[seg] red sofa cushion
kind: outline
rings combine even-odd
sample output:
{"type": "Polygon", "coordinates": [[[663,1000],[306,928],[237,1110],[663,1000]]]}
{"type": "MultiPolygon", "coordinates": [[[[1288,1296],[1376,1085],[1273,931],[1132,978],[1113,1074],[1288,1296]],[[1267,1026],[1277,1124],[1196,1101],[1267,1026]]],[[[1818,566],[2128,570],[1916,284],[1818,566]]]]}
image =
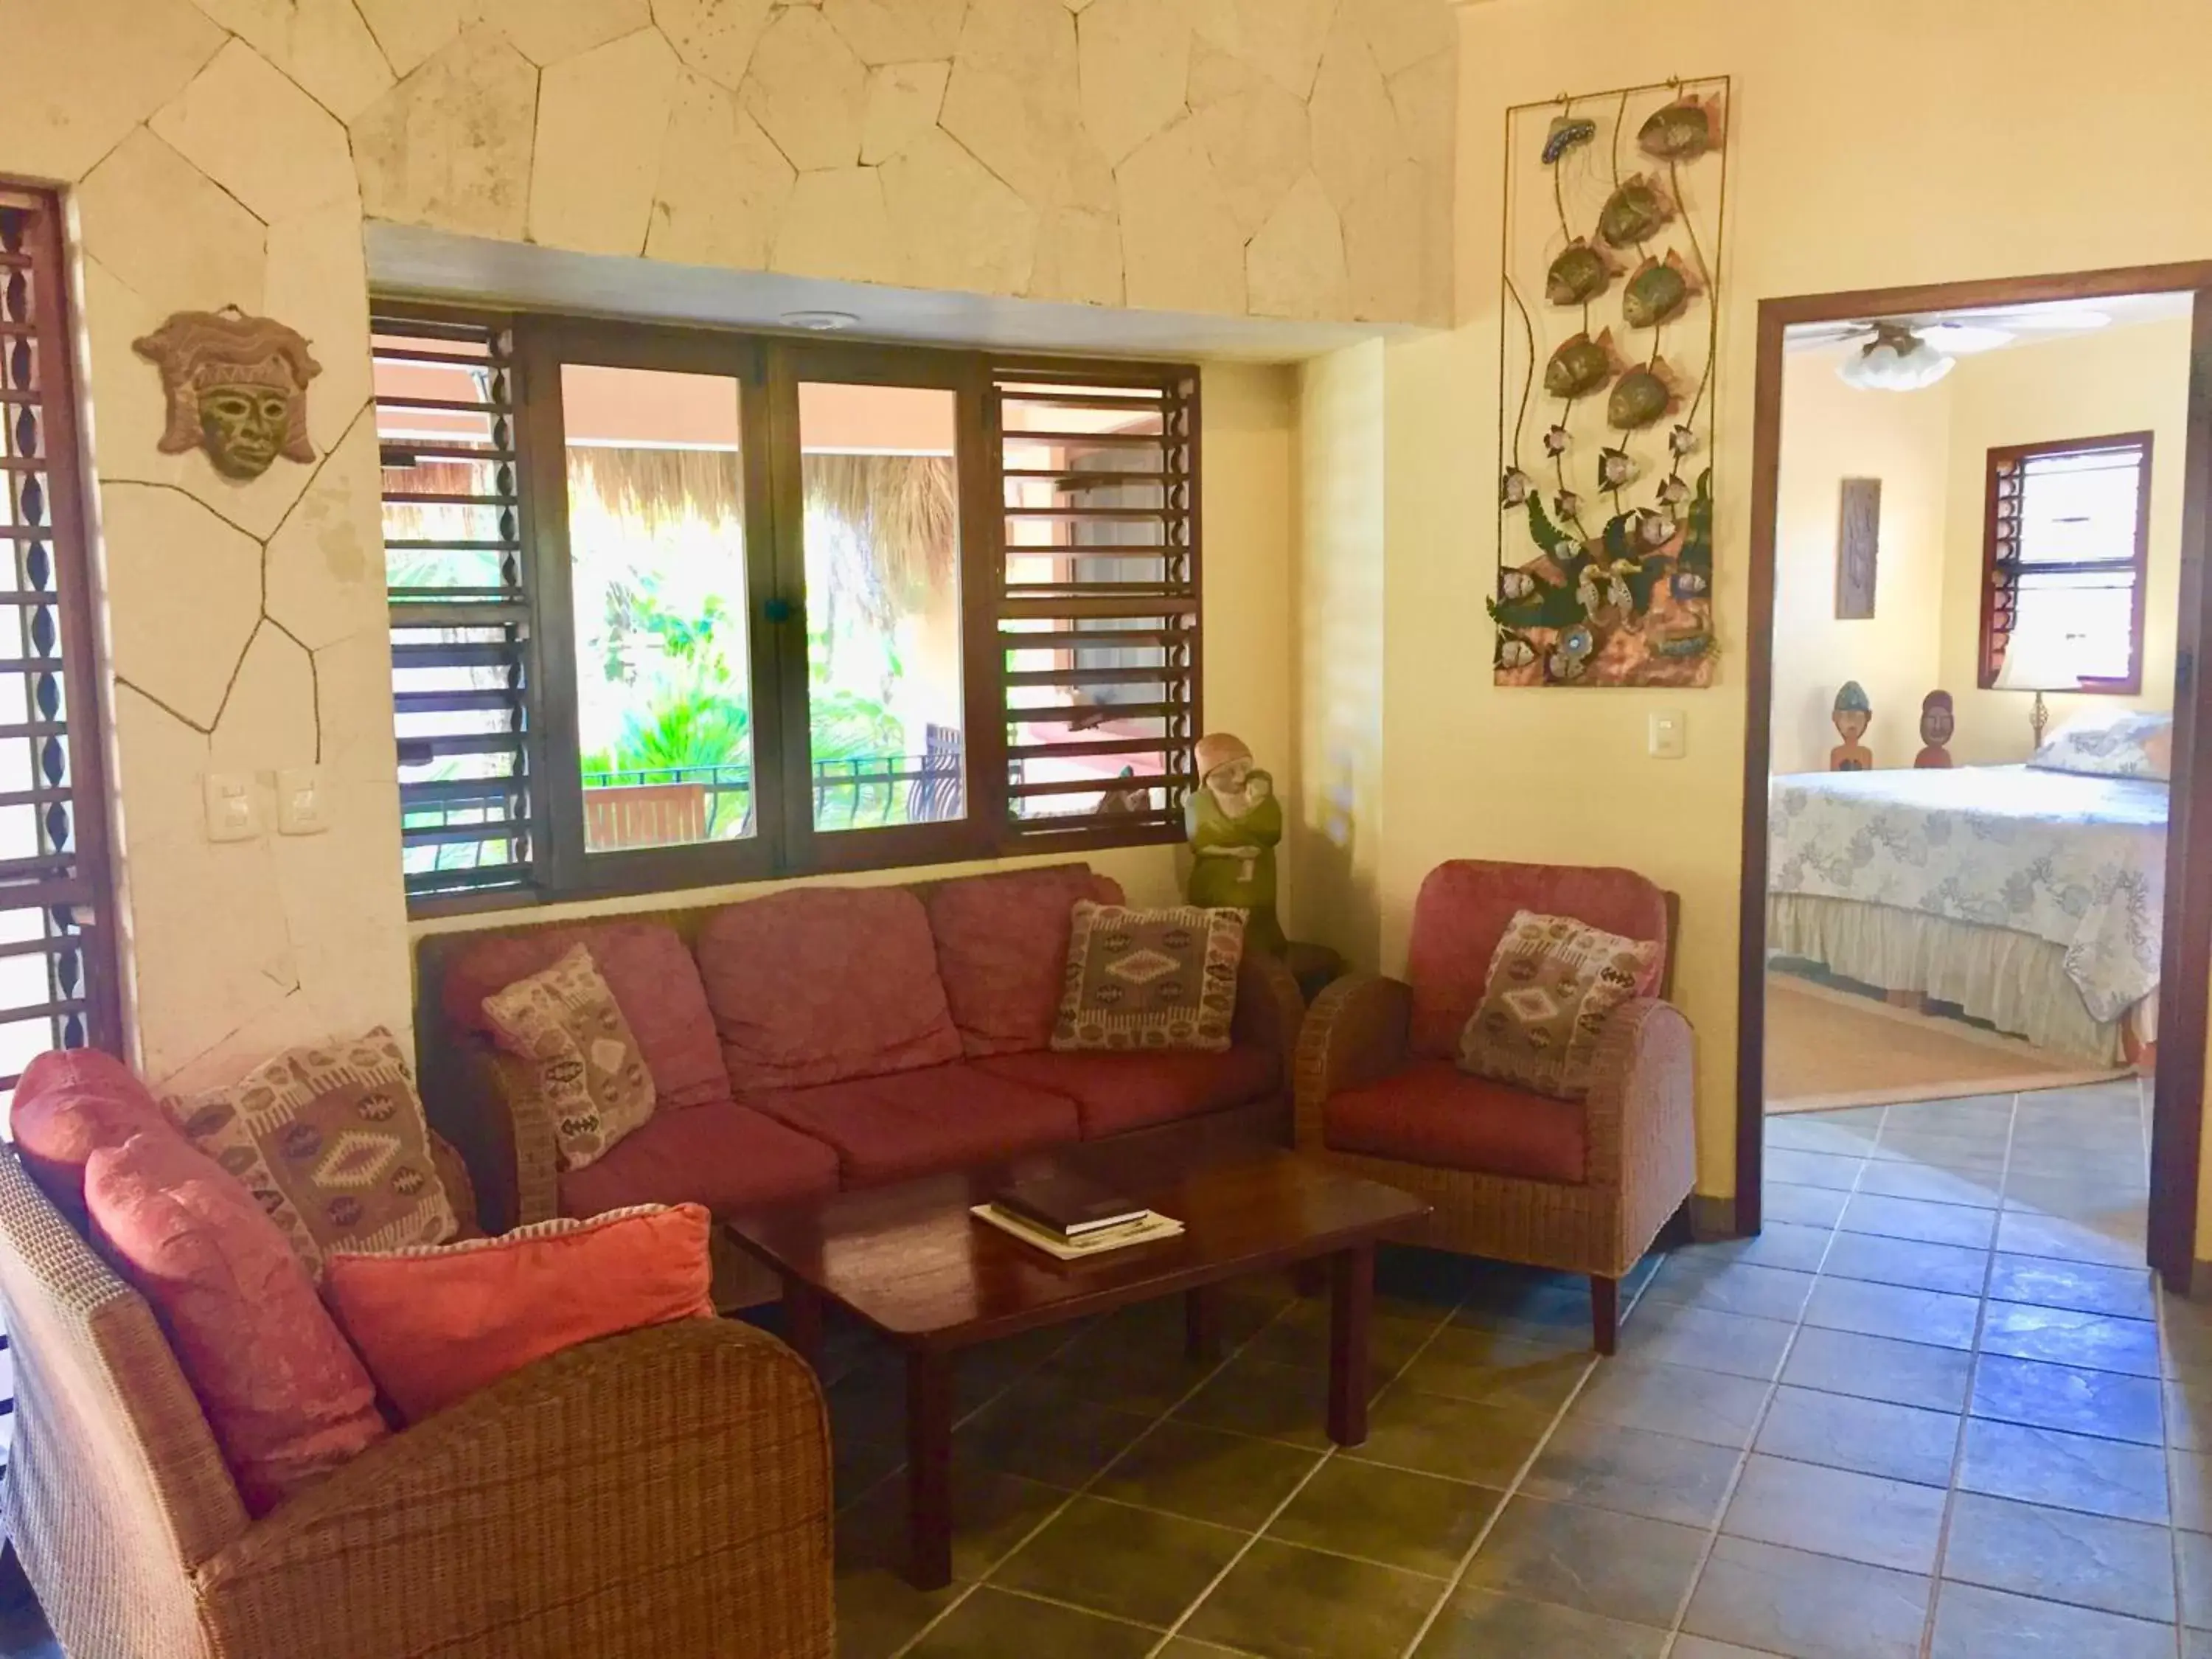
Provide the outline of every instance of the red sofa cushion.
{"type": "Polygon", "coordinates": [[[1084,1139],[1089,1139],[1231,1108],[1266,1096],[1278,1085],[1277,1056],[1267,1048],[1239,1043],[1223,1052],[1172,1050],[1039,1052],[993,1056],[975,1061],[976,1069],[1027,1086],[1066,1097],[1075,1103],[1084,1139]]]}
{"type": "Polygon", "coordinates": [[[82,1225],[86,1217],[85,1171],[90,1156],[101,1147],[119,1147],[136,1133],[181,1134],[149,1091],[125,1063],[100,1050],[52,1050],[32,1058],[20,1076],[9,1108],[9,1130],[27,1171],[72,1224],[82,1225]]]}
{"type": "Polygon", "coordinates": [[[250,1512],[258,1516],[349,1460],[390,1432],[376,1409],[372,1379],[335,1324],[289,1241],[243,1186],[178,1133],[141,1133],[91,1155],[85,1181],[92,1237],[158,1315],[250,1512]]]}
{"type": "Polygon", "coordinates": [[[1329,1148],[1436,1167],[1571,1184],[1583,1182],[1586,1166],[1584,1121],[1581,1105],[1522,1091],[1494,1081],[1463,1073],[1448,1061],[1422,1060],[1374,1084],[1334,1094],[1324,1105],[1324,1142],[1329,1148]]]}
{"type": "Polygon", "coordinates": [[[644,1204],[697,1203],[720,1215],[762,1204],[833,1193],[838,1187],[838,1158],[832,1148],[758,1114],[726,1101],[660,1112],[590,1164],[558,1176],[561,1209],[565,1215],[588,1216],[644,1204]]]}
{"type": "Polygon", "coordinates": [[[708,921],[699,938],[698,960],[731,1083],[740,1098],[762,1091],[792,1090],[934,1065],[959,1059],[962,1043],[948,1009],[926,913],[915,895],[900,888],[822,887],[794,890],[726,908],[708,921]]]}
{"type": "Polygon", "coordinates": [[[386,1396],[412,1425],[534,1362],[584,1342],[685,1318],[712,1318],[709,1214],[696,1205],[638,1209],[589,1220],[560,1219],[528,1225],[495,1238],[380,1254],[334,1253],[329,1260],[324,1295],[386,1396]]]}
{"type": "Polygon", "coordinates": [[[1417,898],[1408,952],[1407,979],[1412,988],[1410,1046],[1416,1055],[1443,1059],[1456,1054],[1461,1031],[1482,1000],[1492,957],[1516,910],[1571,917],[1629,939],[1657,941],[1662,945],[1647,981],[1638,985],[1637,995],[1651,995],[1663,977],[1668,943],[1664,892],[1644,877],[1623,868],[1560,866],[1455,860],[1438,866],[1425,878],[1417,898]]]}
{"type": "Polygon", "coordinates": [[[1079,864],[1067,864],[951,879],[932,885],[922,893],[949,1008],[969,1057],[1046,1049],[1055,1022],[1065,977],[1073,908],[1079,900],[1120,903],[1120,885],[1079,864]]]}
{"type": "Polygon", "coordinates": [[[550,967],[578,943],[586,945],[634,1035],[653,1082],[658,1108],[686,1107],[732,1097],[699,967],[674,929],[662,923],[613,922],[544,928],[516,934],[489,933],[450,961],[443,982],[441,1003],[455,1030],[491,1036],[494,1031],[483,1010],[483,998],[550,967]]]}
{"type": "Polygon", "coordinates": [[[957,1063],[888,1076],[853,1079],[805,1090],[748,1097],[748,1104],[836,1148],[846,1186],[878,1184],[1007,1158],[1040,1146],[1076,1140],[1080,1131],[1077,1109],[1071,1100],[1006,1079],[969,1065],[957,1063]]]}

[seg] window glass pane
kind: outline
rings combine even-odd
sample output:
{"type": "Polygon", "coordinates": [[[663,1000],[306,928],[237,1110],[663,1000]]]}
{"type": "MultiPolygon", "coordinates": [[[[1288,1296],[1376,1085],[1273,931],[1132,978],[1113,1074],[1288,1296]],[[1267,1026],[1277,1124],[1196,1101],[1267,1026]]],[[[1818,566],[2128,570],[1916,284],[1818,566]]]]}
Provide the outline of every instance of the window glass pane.
{"type": "Polygon", "coordinates": [[[2096,572],[2023,574],[2018,586],[2011,636],[2014,641],[2063,638],[2067,668],[2084,679],[2127,679],[2134,674],[2132,637],[2135,582],[2132,571],[2114,574],[2096,572]]]}
{"type": "Polygon", "coordinates": [[[2135,557],[2139,495],[2142,482],[2142,451],[2127,448],[2031,458],[2022,468],[2018,531],[2019,557],[2026,564],[2094,561],[2131,562],[2135,557]]]}
{"type": "Polygon", "coordinates": [[[808,639],[811,784],[815,828],[829,831],[955,819],[966,816],[955,393],[941,389],[804,382],[799,388],[808,639]]]}
{"type": "Polygon", "coordinates": [[[746,837],[757,833],[738,384],[726,377],[570,364],[562,368],[579,744],[586,848],[593,853],[746,837]]]}

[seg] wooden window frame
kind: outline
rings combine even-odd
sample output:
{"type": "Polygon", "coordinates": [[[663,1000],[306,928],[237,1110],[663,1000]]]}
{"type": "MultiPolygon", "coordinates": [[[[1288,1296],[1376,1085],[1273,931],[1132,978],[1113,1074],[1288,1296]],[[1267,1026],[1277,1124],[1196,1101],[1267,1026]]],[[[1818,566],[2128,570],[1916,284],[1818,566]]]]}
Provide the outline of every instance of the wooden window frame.
{"type": "MultiPolygon", "coordinates": [[[[0,730],[0,737],[29,741],[43,781],[0,800],[36,811],[40,854],[0,862],[0,908],[40,914],[39,937],[0,946],[0,953],[46,957],[48,995],[43,1003],[4,1010],[7,1024],[47,1020],[56,1048],[94,1047],[121,1056],[125,1042],[117,909],[112,868],[98,647],[90,574],[86,483],[81,466],[70,295],[62,200],[56,191],[0,178],[0,485],[10,507],[0,539],[11,573],[5,612],[16,618],[16,653],[0,659],[0,672],[22,679],[26,720],[0,730]]],[[[17,1078],[0,1075],[0,1090],[13,1088],[17,1078]]]]}
{"type": "Polygon", "coordinates": [[[446,307],[378,301],[375,316],[500,321],[511,329],[525,580],[531,607],[526,670],[533,841],[530,878],[502,888],[410,896],[410,913],[422,916],[1056,852],[1177,842],[1199,715],[1199,372],[1195,365],[1035,356],[446,307]],[[568,362],[725,376],[738,385],[746,541],[747,658],[754,722],[757,834],[740,839],[615,851],[586,850],[579,750],[561,367],[568,362]],[[1178,584],[1177,705],[1163,726],[1167,807],[1124,820],[1017,818],[1009,775],[1006,645],[1001,619],[1022,611],[1006,590],[1006,469],[995,387],[1023,375],[1112,386],[1165,386],[1185,431],[1161,446],[1181,492],[1168,568],[1178,584]],[[806,611],[798,386],[822,381],[945,389],[955,398],[962,680],[963,816],[939,822],[818,831],[810,789],[792,784],[808,752],[806,611]]]}
{"type": "MultiPolygon", "coordinates": [[[[2154,433],[2146,430],[2097,436],[1991,447],[1986,453],[1984,528],[1979,601],[1978,689],[1996,689],[2010,632],[2008,609],[2021,567],[2005,557],[2000,508],[2001,481],[2005,470],[2039,458],[2133,449],[2138,452],[2138,485],[2131,568],[2134,575],[2130,638],[2130,674],[2084,679],[2078,687],[2078,695],[2140,696],[2142,684],[2154,433]]],[[[2036,574],[2091,574],[2120,568],[2118,560],[2035,564],[2036,574]]]]}

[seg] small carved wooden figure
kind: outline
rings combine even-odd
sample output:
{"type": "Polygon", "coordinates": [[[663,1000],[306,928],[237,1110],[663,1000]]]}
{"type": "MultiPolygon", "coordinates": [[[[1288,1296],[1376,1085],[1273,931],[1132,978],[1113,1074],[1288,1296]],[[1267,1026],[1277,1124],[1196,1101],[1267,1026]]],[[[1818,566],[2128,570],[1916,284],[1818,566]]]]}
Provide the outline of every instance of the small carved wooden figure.
{"type": "Polygon", "coordinates": [[[1871,703],[1862,686],[1856,681],[1848,681],[1839,690],[1833,706],[1832,720],[1843,742],[1831,750],[1830,770],[1843,772],[1863,771],[1874,769],[1874,757],[1862,741],[1872,720],[1871,703]]]}
{"type": "Polygon", "coordinates": [[[307,428],[306,395],[308,382],[321,372],[303,336],[273,319],[249,317],[232,307],[222,312],[180,312],[171,316],[156,332],[133,342],[133,349],[158,366],[167,404],[167,424],[157,447],[170,455],[203,447],[217,471],[233,481],[250,482],[264,474],[279,456],[304,464],[316,459],[307,428]]]}
{"type": "Polygon", "coordinates": [[[1954,765],[1946,746],[1955,731],[1954,702],[1951,694],[1939,690],[1929,692],[1923,701],[1918,725],[1923,744],[1914,759],[1915,769],[1948,769],[1954,765]]]}
{"type": "Polygon", "coordinates": [[[1279,953],[1285,942],[1277,914],[1276,847],[1285,832],[1281,804],[1273,794],[1272,775],[1255,768],[1250,749],[1233,735],[1218,732],[1204,735],[1194,746],[1194,769],[1200,787],[1191,791],[1185,802],[1187,835],[1194,856],[1186,892],[1193,905],[1243,908],[1249,912],[1244,940],[1249,948],[1279,953]]]}

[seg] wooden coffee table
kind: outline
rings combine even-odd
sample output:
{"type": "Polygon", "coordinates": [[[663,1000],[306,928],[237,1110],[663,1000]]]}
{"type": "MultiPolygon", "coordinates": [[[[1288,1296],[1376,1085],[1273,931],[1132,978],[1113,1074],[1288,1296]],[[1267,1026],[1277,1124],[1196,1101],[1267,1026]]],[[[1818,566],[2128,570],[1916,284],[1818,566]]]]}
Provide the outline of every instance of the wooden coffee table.
{"type": "Polygon", "coordinates": [[[1327,1261],[1332,1302],[1327,1431],[1338,1444],[1365,1440],[1374,1248],[1377,1238],[1425,1214],[1429,1206],[1405,1193],[1275,1149],[1255,1148],[1181,1166],[1091,1149],[755,1211],[726,1223],[733,1239],[781,1274],[791,1343],[811,1362],[817,1359],[825,1299],[843,1308],[901,1348],[906,1363],[911,1582],[922,1589],[951,1582],[950,1475],[955,1354],[963,1347],[1172,1294],[1185,1294],[1187,1340],[1194,1357],[1210,1356],[1218,1338],[1215,1288],[1228,1279],[1297,1263],[1327,1261]],[[1066,1264],[969,1214],[1009,1176],[1073,1164],[1186,1226],[1182,1236],[1066,1264]]]}

